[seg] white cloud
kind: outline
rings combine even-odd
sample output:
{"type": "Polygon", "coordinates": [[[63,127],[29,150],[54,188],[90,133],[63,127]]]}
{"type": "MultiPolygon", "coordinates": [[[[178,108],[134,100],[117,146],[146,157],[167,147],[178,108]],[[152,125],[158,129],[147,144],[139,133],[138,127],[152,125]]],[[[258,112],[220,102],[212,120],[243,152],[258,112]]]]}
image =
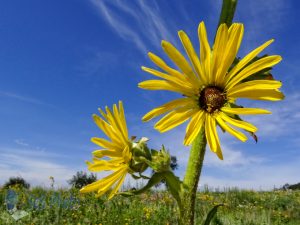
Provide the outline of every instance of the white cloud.
{"type": "MultiPolygon", "coordinates": [[[[161,17],[161,13],[159,7],[153,1],[151,6],[145,1],[140,0],[138,1],[127,1],[113,0],[109,1],[97,0],[90,0],[93,4],[98,10],[101,16],[104,17],[108,24],[116,31],[119,36],[125,40],[133,42],[144,55],[147,51],[148,42],[155,46],[159,47],[162,39],[165,39],[174,43],[177,41],[176,40],[167,27],[172,27],[171,21],[168,21],[168,26],[161,17]],[[131,24],[129,26],[129,20],[131,24]],[[142,31],[142,33],[137,31],[142,31]]],[[[176,33],[174,30],[174,34],[176,33]]]]}
{"type": "Polygon", "coordinates": [[[300,158],[299,158],[291,161],[291,162],[283,164],[268,164],[264,163],[260,164],[254,164],[238,169],[227,170],[224,175],[224,173],[218,169],[215,171],[223,174],[215,176],[207,174],[205,170],[200,180],[200,187],[203,187],[203,185],[207,185],[214,188],[221,188],[235,187],[247,189],[266,190],[270,190],[274,188],[274,187],[278,188],[282,186],[287,183],[292,184],[299,182],[299,173],[298,173],[300,162],[300,158]]]}
{"type": "MultiPolygon", "coordinates": [[[[248,154],[243,153],[241,150],[237,150],[237,149],[233,150],[233,148],[224,141],[223,142],[222,147],[222,151],[224,156],[224,160],[219,160],[221,159],[217,158],[215,154],[207,153],[205,158],[204,165],[208,167],[214,168],[218,167],[219,168],[231,168],[235,167],[236,168],[241,167],[245,167],[250,166],[264,162],[264,158],[262,157],[256,156],[252,156],[248,154]]],[[[210,151],[209,149],[206,151],[210,151]]]]}
{"type": "Polygon", "coordinates": [[[55,187],[63,187],[67,186],[66,180],[70,179],[74,175],[78,168],[72,168],[66,165],[59,163],[62,156],[57,154],[52,153],[48,153],[44,151],[40,151],[21,148],[17,149],[7,148],[0,147],[0,163],[1,167],[0,174],[0,183],[4,183],[6,181],[11,177],[21,176],[31,184],[34,186],[37,185],[42,186],[49,187],[50,183],[49,177],[52,176],[55,178],[55,187]]]}

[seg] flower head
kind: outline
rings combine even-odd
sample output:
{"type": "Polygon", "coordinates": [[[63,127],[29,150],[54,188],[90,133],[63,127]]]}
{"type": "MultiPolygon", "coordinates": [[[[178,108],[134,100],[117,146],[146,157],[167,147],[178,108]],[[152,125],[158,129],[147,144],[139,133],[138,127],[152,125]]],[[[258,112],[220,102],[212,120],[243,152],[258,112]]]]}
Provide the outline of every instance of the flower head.
{"type": "Polygon", "coordinates": [[[163,79],[157,80],[149,80],[139,83],[140,88],[151,90],[166,90],[182,94],[184,97],[173,100],[150,111],[143,117],[143,121],[147,121],[163,114],[167,114],[155,124],[155,128],[161,132],[167,131],[181,124],[190,119],[186,129],[186,134],[184,140],[184,145],[190,145],[196,137],[202,127],[204,127],[207,140],[211,150],[217,154],[219,158],[223,158],[216,127],[218,125],[224,130],[242,141],[246,141],[247,137],[240,131],[232,127],[233,126],[252,133],[256,132],[257,128],[251,124],[240,119],[239,115],[258,114],[270,114],[268,110],[253,108],[244,108],[234,104],[237,98],[245,98],[257,100],[268,100],[273,101],[280,100],[284,98],[283,94],[278,90],[281,86],[281,82],[275,80],[257,79],[248,79],[262,70],[268,69],[281,61],[281,57],[277,55],[268,56],[257,59],[257,55],[274,41],[272,40],[268,41],[248,54],[236,64],[234,62],[242,40],[244,29],[243,24],[235,23],[228,28],[225,24],[220,25],[217,32],[213,48],[211,49],[208,41],[204,21],[199,24],[198,32],[200,45],[200,56],[199,58],[190,40],[184,31],[178,31],[179,36],[190,62],[170,43],[166,41],[162,41],[162,48],[169,57],[180,70],[173,69],[169,66],[159,57],[152,53],[148,54],[151,60],[164,72],[142,66],[143,70],[153,75],[163,79]]]}
{"type": "Polygon", "coordinates": [[[132,141],[128,138],[128,134],[122,101],[119,101],[119,109],[114,103],[112,112],[107,106],[106,109],[106,113],[100,109],[99,110],[103,118],[97,115],[93,115],[94,121],[110,140],[103,139],[103,138],[94,137],[90,140],[104,149],[97,150],[93,152],[93,162],[87,162],[88,168],[89,170],[94,172],[105,171],[113,171],[111,174],[101,179],[82,188],[79,192],[83,193],[97,191],[97,196],[100,196],[112,189],[108,198],[111,198],[117,193],[125,179],[126,175],[130,170],[130,164],[132,157],[132,141]]]}

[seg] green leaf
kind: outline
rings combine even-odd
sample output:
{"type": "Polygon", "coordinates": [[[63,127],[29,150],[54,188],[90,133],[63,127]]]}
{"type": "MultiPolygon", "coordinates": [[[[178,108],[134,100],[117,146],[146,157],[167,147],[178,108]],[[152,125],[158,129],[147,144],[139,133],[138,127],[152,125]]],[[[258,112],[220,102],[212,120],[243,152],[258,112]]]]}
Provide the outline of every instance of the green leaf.
{"type": "Polygon", "coordinates": [[[126,197],[136,195],[141,194],[145,192],[155,185],[159,183],[163,178],[164,180],[164,173],[154,173],[151,178],[150,178],[148,182],[142,189],[129,191],[125,192],[121,192],[117,194],[120,195],[121,195],[126,197]]]}
{"type": "Polygon", "coordinates": [[[182,183],[178,177],[176,177],[172,171],[166,171],[168,172],[164,172],[164,176],[166,181],[167,187],[171,193],[173,197],[177,200],[178,204],[180,201],[180,195],[181,187],[182,183]]]}
{"type": "Polygon", "coordinates": [[[217,212],[218,208],[218,207],[223,206],[225,205],[223,204],[219,204],[215,206],[214,206],[209,212],[207,215],[206,219],[203,224],[204,225],[210,225],[210,223],[213,218],[217,212]]]}
{"type": "Polygon", "coordinates": [[[241,83],[243,83],[248,81],[259,80],[274,80],[273,75],[270,73],[272,68],[267,68],[265,69],[260,71],[252,75],[241,81],[241,83]]]}

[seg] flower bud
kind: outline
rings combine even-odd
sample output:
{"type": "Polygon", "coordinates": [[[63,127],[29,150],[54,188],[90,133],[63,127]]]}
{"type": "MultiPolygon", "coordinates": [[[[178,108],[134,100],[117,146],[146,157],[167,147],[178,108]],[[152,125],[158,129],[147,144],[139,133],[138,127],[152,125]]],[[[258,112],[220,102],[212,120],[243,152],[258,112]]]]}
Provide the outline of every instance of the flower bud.
{"type": "Polygon", "coordinates": [[[161,147],[163,148],[159,151],[152,150],[152,158],[150,167],[156,172],[160,172],[169,171],[170,169],[170,164],[171,158],[169,152],[165,150],[164,146],[161,147]]]}
{"type": "Polygon", "coordinates": [[[148,148],[146,143],[149,139],[145,137],[143,137],[137,142],[133,142],[132,145],[132,152],[133,154],[132,159],[130,164],[130,168],[133,172],[137,172],[141,173],[147,169],[148,167],[147,161],[151,160],[151,154],[149,149],[148,148]]]}

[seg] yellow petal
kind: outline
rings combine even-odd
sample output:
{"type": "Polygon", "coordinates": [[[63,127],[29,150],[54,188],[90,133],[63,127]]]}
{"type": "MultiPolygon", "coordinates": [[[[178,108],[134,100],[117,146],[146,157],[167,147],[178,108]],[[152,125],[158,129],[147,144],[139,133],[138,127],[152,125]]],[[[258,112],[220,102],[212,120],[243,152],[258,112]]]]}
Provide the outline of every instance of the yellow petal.
{"type": "Polygon", "coordinates": [[[238,139],[244,142],[247,140],[247,137],[242,133],[241,132],[234,129],[226,124],[221,117],[217,116],[216,119],[221,128],[222,128],[229,133],[234,136],[238,139]]]}
{"type": "Polygon", "coordinates": [[[267,110],[256,108],[234,108],[225,107],[221,108],[221,111],[225,112],[225,113],[241,115],[259,114],[271,114],[271,112],[267,110]]]}
{"type": "MultiPolygon", "coordinates": [[[[190,91],[188,92],[187,93],[186,88],[174,85],[175,84],[164,80],[145,80],[147,81],[140,82],[138,85],[138,87],[149,90],[166,90],[179,93],[188,96],[194,95],[194,93],[192,95],[190,91]]],[[[194,92],[197,93],[196,92],[196,88],[194,92]]]]}
{"type": "Polygon", "coordinates": [[[124,127],[126,134],[127,139],[128,137],[128,133],[126,121],[124,110],[123,104],[122,101],[119,101],[119,109],[120,113],[119,116],[120,114],[120,119],[123,127],[124,127]]]}
{"type": "Polygon", "coordinates": [[[193,116],[186,129],[186,134],[184,140],[184,145],[190,145],[194,140],[197,136],[200,131],[205,120],[205,114],[202,110],[198,112],[193,116]]]}
{"type": "Polygon", "coordinates": [[[244,31],[244,29],[243,24],[239,24],[235,23],[230,26],[230,27],[228,31],[228,42],[227,42],[224,54],[221,65],[218,69],[217,71],[217,75],[216,76],[218,80],[219,76],[221,78],[219,82],[219,84],[223,86],[224,84],[225,75],[232,64],[236,56],[240,46],[242,39],[244,31]]]}
{"type": "Polygon", "coordinates": [[[143,70],[158,77],[160,77],[166,80],[175,88],[179,90],[187,96],[193,96],[196,92],[197,94],[198,90],[196,86],[195,88],[194,85],[193,85],[185,80],[186,79],[180,79],[176,77],[172,76],[169,75],[156,70],[145,67],[142,67],[143,70]]]}
{"type": "Polygon", "coordinates": [[[110,112],[112,111],[107,107],[105,107],[108,120],[108,121],[112,126],[118,134],[120,139],[122,139],[122,143],[127,143],[128,139],[128,135],[127,137],[126,134],[125,134],[120,121],[118,117],[118,113],[116,107],[116,106],[114,103],[113,110],[114,113],[110,112]]]}
{"type": "Polygon", "coordinates": [[[148,121],[169,111],[174,110],[172,109],[183,107],[188,105],[192,106],[194,103],[195,105],[194,101],[189,98],[179,98],[181,99],[176,99],[167,103],[157,107],[152,110],[145,115],[144,116],[142,119],[144,121],[148,121]]]}
{"type": "Polygon", "coordinates": [[[132,157],[132,152],[131,154],[130,147],[128,146],[126,146],[123,151],[122,153],[122,157],[125,163],[129,163],[129,161],[130,161],[132,157]]]}
{"type": "Polygon", "coordinates": [[[121,148],[123,147],[123,144],[119,137],[118,133],[113,128],[110,124],[106,123],[103,119],[98,116],[99,115],[94,114],[93,117],[94,121],[96,124],[105,134],[107,136],[115,143],[121,148]]]}
{"type": "Polygon", "coordinates": [[[185,75],[174,69],[170,67],[159,57],[153,53],[149,52],[148,55],[152,62],[154,63],[160,68],[165,71],[169,74],[175,77],[176,77],[181,80],[186,80],[184,81],[189,82],[191,81],[187,80],[185,75]]]}
{"type": "Polygon", "coordinates": [[[278,101],[284,99],[284,97],[283,93],[277,90],[263,89],[258,89],[254,90],[248,90],[240,91],[230,95],[229,97],[238,98],[245,98],[257,100],[263,100],[274,101],[278,101]]]}
{"type": "Polygon", "coordinates": [[[233,23],[230,27],[228,31],[229,35],[229,41],[228,46],[232,46],[232,49],[231,47],[227,49],[230,49],[234,51],[233,54],[236,55],[239,49],[243,38],[244,32],[244,25],[241,23],[233,23]]]}
{"type": "Polygon", "coordinates": [[[161,119],[155,124],[155,129],[159,130],[161,132],[165,132],[183,123],[187,120],[194,114],[198,111],[198,109],[194,109],[190,110],[183,107],[182,108],[173,110],[173,111],[169,113],[161,119]]]}
{"type": "Polygon", "coordinates": [[[113,142],[110,142],[102,138],[94,137],[90,139],[92,140],[91,141],[96,144],[107,149],[112,149],[116,150],[120,149],[120,146],[113,142]]]}
{"type": "Polygon", "coordinates": [[[262,45],[252,51],[248,54],[230,71],[226,77],[226,83],[233,78],[236,74],[237,73],[242,69],[255,57],[261,52],[274,41],[273,39],[266,42],[262,45]]]}
{"type": "MultiPolygon", "coordinates": [[[[102,188],[98,189],[98,191],[96,195],[96,197],[100,197],[101,196],[112,188],[114,184],[121,180],[124,176],[124,172],[118,175],[120,176],[115,178],[117,179],[111,181],[105,185],[102,186],[102,188]]],[[[126,175],[126,170],[125,173],[126,175]]]]}
{"type": "Polygon", "coordinates": [[[254,91],[264,89],[276,89],[281,87],[282,85],[283,84],[279,81],[273,80],[252,80],[254,81],[250,81],[242,83],[236,85],[232,88],[227,91],[227,95],[229,98],[232,94],[236,94],[240,92],[247,91],[254,91]]]}
{"type": "Polygon", "coordinates": [[[189,83],[185,81],[187,80],[181,79],[180,79],[177,77],[172,76],[161,72],[150,68],[144,67],[142,67],[142,70],[149,73],[153,75],[164,79],[178,85],[179,86],[188,90],[193,88],[193,86],[189,83]]]}
{"type": "Polygon", "coordinates": [[[241,81],[246,78],[253,74],[262,70],[266,68],[272,67],[274,65],[280,62],[282,58],[278,55],[274,55],[272,56],[268,56],[260,59],[251,64],[246,67],[234,77],[226,84],[225,90],[228,90],[233,87],[241,81]]]}
{"type": "Polygon", "coordinates": [[[217,73],[218,68],[221,68],[224,61],[225,60],[224,57],[225,50],[228,38],[228,29],[226,25],[227,24],[221,24],[218,29],[217,32],[214,45],[213,47],[212,56],[212,65],[211,63],[212,70],[212,80],[213,84],[220,85],[218,84],[223,83],[223,77],[221,77],[217,76],[221,73],[217,73]]]}
{"type": "Polygon", "coordinates": [[[202,71],[203,70],[206,77],[206,80],[211,81],[211,70],[210,66],[211,56],[211,51],[207,36],[207,34],[204,22],[202,21],[199,25],[198,30],[198,34],[200,46],[200,59],[202,67],[202,71]]]}
{"type": "Polygon", "coordinates": [[[225,113],[221,112],[219,113],[221,114],[219,114],[222,119],[227,122],[239,128],[241,128],[248,131],[252,132],[256,132],[257,130],[257,128],[253,125],[244,121],[234,119],[226,115],[225,113]]]}
{"type": "Polygon", "coordinates": [[[121,169],[120,168],[118,175],[114,178],[116,179],[111,180],[105,184],[100,188],[98,190],[96,197],[100,197],[101,196],[109,190],[113,185],[124,177],[124,175],[126,175],[128,169],[129,168],[125,167],[121,169]]]}
{"type": "Polygon", "coordinates": [[[113,111],[115,120],[118,126],[120,131],[121,131],[123,138],[124,136],[124,140],[126,143],[128,139],[128,135],[126,123],[125,126],[122,120],[121,121],[121,116],[115,103],[113,106],[113,111]]]}
{"type": "Polygon", "coordinates": [[[91,153],[96,157],[100,158],[107,157],[113,158],[120,157],[122,156],[122,152],[120,151],[110,150],[103,149],[99,150],[96,150],[91,153]]]}
{"type": "Polygon", "coordinates": [[[208,82],[208,81],[205,76],[205,75],[202,70],[199,58],[196,52],[195,51],[193,46],[188,36],[187,35],[184,31],[179,31],[178,34],[182,43],[189,58],[192,63],[193,67],[197,74],[200,79],[201,83],[207,84],[208,82]]]}
{"type": "Polygon", "coordinates": [[[114,198],[114,196],[120,188],[123,183],[127,173],[127,171],[124,171],[124,173],[121,177],[118,182],[115,186],[113,190],[111,192],[108,198],[108,200],[112,198],[113,196],[114,198]]]}
{"type": "MultiPolygon", "coordinates": [[[[112,163],[106,160],[97,160],[96,162],[92,163],[91,162],[88,166],[88,169],[93,172],[98,172],[108,170],[115,170],[120,168],[120,163],[112,163]]],[[[95,159],[94,160],[95,162],[95,159]]]]}
{"type": "MultiPolygon", "coordinates": [[[[108,117],[104,111],[100,108],[98,108],[98,110],[105,120],[108,122],[108,117]]],[[[110,124],[110,126],[111,126],[111,125],[110,124]]]]}
{"type": "Polygon", "coordinates": [[[216,153],[218,157],[222,160],[223,160],[223,157],[221,149],[220,144],[219,138],[216,129],[216,123],[215,118],[214,118],[208,113],[206,113],[205,128],[206,139],[207,139],[209,145],[211,150],[216,153]]]}
{"type": "Polygon", "coordinates": [[[105,190],[107,187],[107,189],[110,187],[119,179],[122,174],[124,174],[124,171],[127,171],[128,166],[123,166],[118,170],[102,179],[92,183],[88,185],[83,187],[80,191],[81,193],[85,193],[94,191],[99,190],[105,190]]]}
{"type": "Polygon", "coordinates": [[[180,69],[187,77],[186,78],[191,81],[195,88],[200,88],[200,83],[192,69],[190,65],[185,58],[172,44],[168,42],[163,40],[162,43],[162,47],[165,52],[169,57],[180,69]]]}

